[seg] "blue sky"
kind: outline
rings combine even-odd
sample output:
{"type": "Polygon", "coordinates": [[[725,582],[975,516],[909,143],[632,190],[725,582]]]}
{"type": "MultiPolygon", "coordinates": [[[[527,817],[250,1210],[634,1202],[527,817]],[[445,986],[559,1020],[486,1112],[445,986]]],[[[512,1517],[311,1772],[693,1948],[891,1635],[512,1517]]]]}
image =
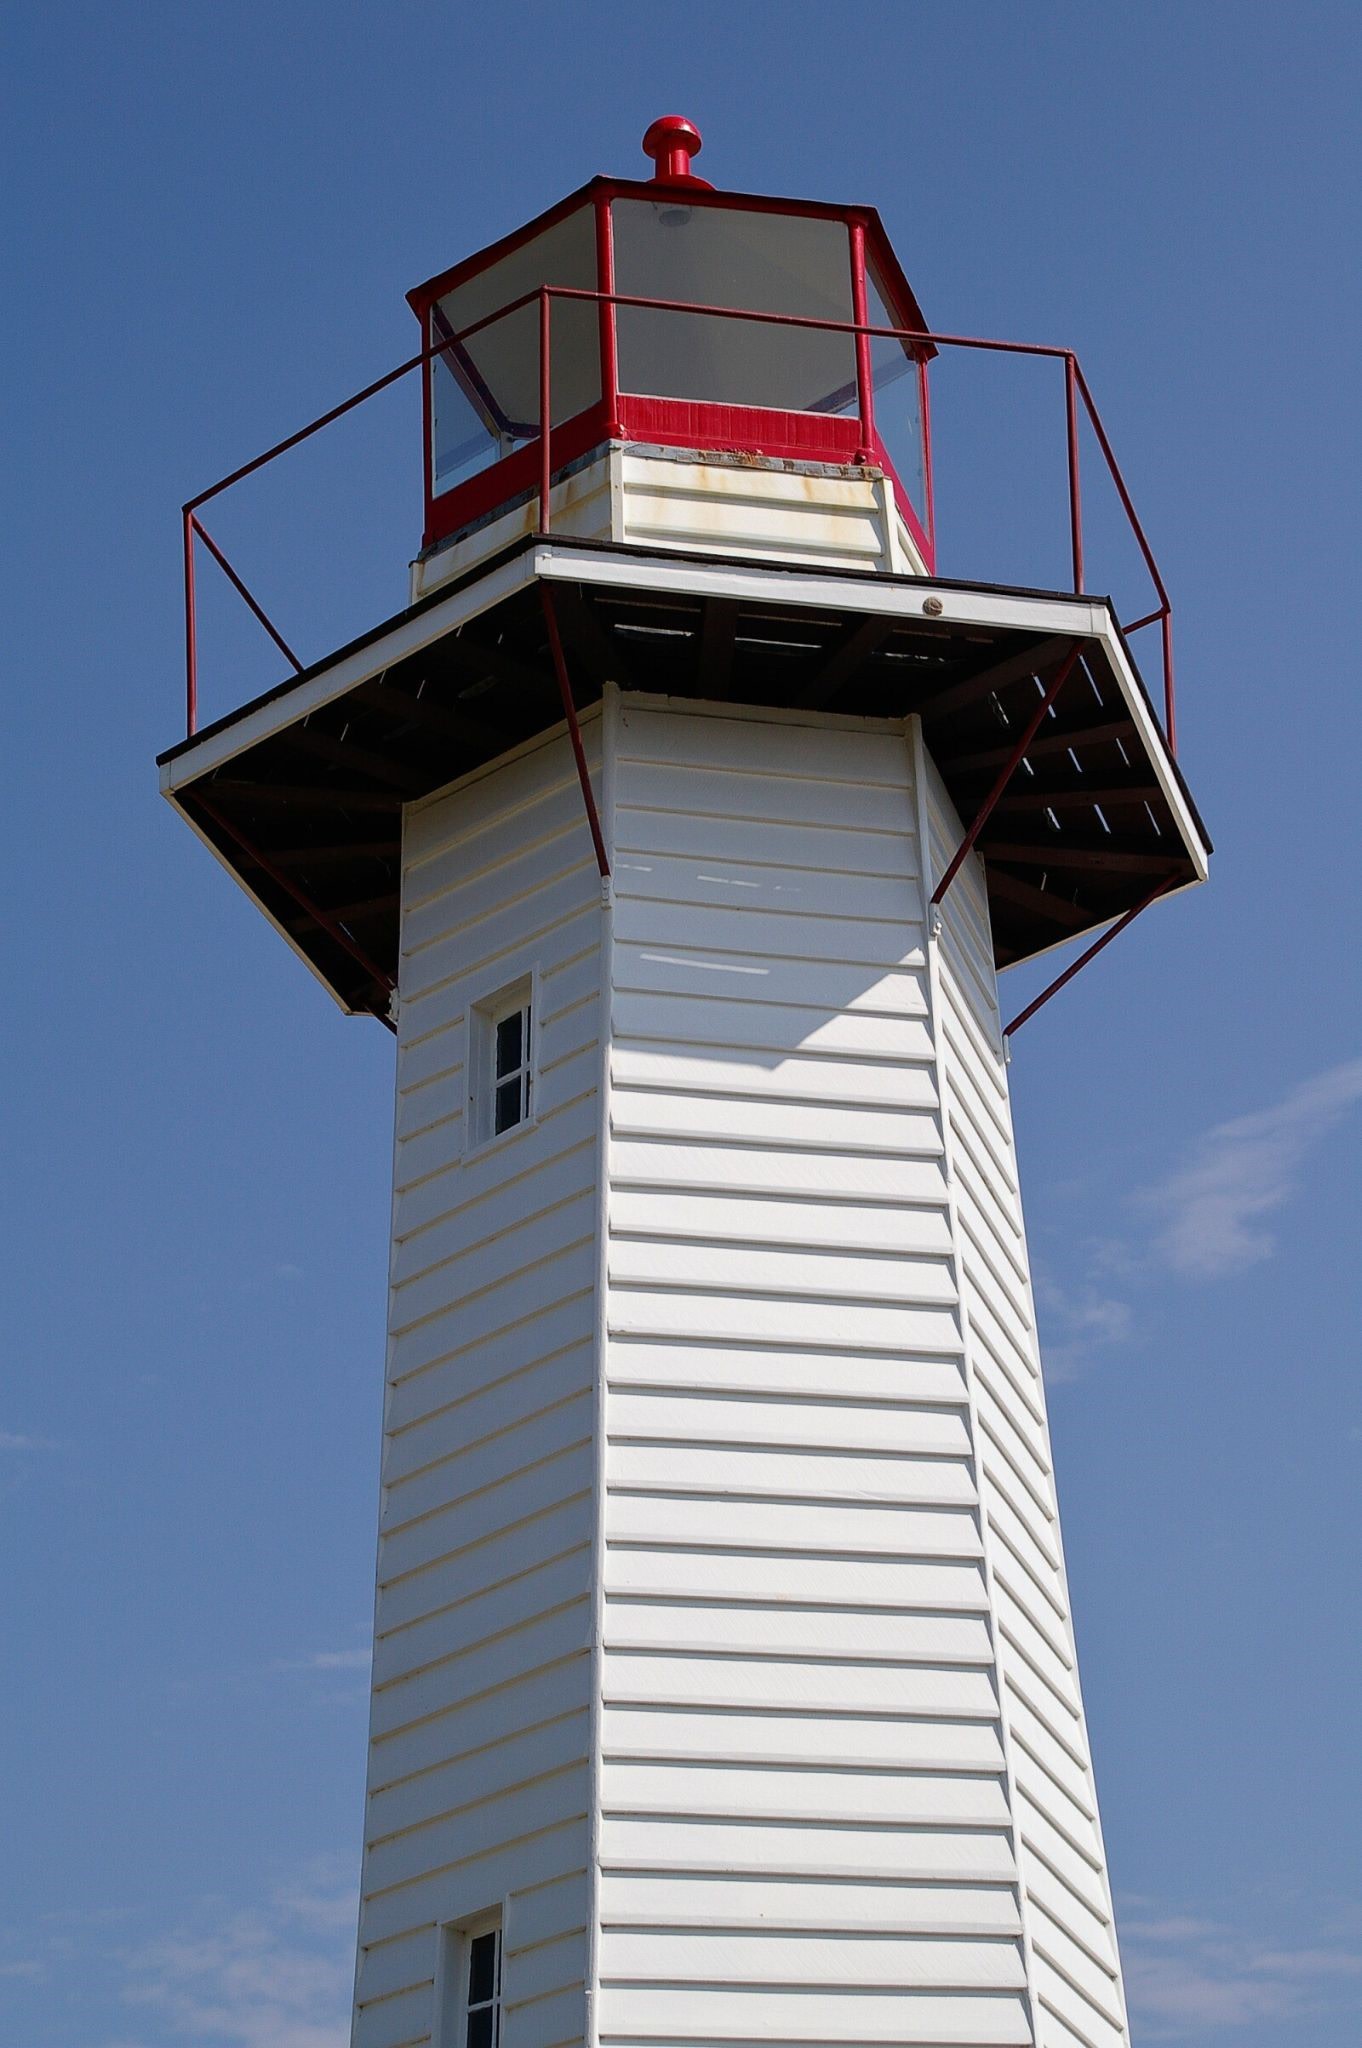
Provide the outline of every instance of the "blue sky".
{"type": "MultiPolygon", "coordinates": [[[[414,344],[403,291],[602,169],[637,172],[643,126],[664,110],[696,118],[716,182],[876,204],[937,327],[1071,343],[1081,352],[1175,597],[1183,758],[1218,849],[1211,887],[1151,914],[1018,1037],[1013,1078],[1081,1654],[1138,2039],[1219,2048],[1345,2048],[1362,2030],[1358,1615],[1362,1520],[1356,1152],[1362,1121],[1356,874],[1357,245],[1359,16],[1351,4],[971,4],[528,5],[508,12],[394,4],[106,8],[29,2],[8,15],[5,600],[8,641],[7,1363],[0,1399],[4,1681],[0,2041],[28,2048],[338,2048],[344,2037],[360,1822],[385,1282],[391,1039],[344,1019],[156,797],[152,755],[181,729],[178,506],[186,495],[396,360],[414,344]]],[[[420,519],[409,400],[224,511],[215,529],[310,655],[398,606],[420,519]]],[[[1063,576],[1058,481],[988,434],[964,381],[941,404],[942,567],[968,577],[1063,576]]],[[[204,602],[210,711],[275,679],[270,655],[214,596],[204,602]]],[[[1094,586],[1130,575],[1093,482],[1094,586]]]]}

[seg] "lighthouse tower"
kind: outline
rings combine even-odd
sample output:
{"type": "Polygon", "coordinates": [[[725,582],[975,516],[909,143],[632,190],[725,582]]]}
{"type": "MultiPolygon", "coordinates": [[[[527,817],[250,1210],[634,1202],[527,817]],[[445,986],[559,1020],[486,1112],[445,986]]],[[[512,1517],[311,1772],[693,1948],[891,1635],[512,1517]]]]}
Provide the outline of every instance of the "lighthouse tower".
{"type": "MultiPolygon", "coordinates": [[[[358,2048],[565,2048],[570,2044],[1005,2044],[1113,2048],[1128,2038],[1112,1908],[1071,1627],[1011,1117],[999,969],[1085,934],[1096,946],[1152,899],[1204,879],[1209,848],[1109,600],[1084,591],[1073,462],[1073,588],[1025,592],[937,572],[927,391],[938,350],[873,210],[715,191],[693,172],[697,131],[674,116],[648,130],[651,179],[596,179],[529,225],[413,291],[425,398],[425,531],[403,611],[163,756],[164,792],[344,1008],[396,1031],[396,1135],[381,1523],[354,2040],[358,2048]]],[[[1057,349],[1071,415],[1087,393],[1072,357],[1057,349]]]]}

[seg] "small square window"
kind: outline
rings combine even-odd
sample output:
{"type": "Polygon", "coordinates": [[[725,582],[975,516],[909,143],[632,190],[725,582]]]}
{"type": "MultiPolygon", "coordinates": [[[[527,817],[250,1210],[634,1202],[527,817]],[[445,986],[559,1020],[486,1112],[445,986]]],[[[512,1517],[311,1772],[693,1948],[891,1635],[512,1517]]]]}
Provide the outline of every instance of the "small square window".
{"type": "Polygon", "coordinates": [[[533,1020],[531,979],[527,977],[474,1008],[471,1014],[469,1075],[469,1139],[476,1146],[526,1123],[531,1114],[533,1087],[533,1020]]]}

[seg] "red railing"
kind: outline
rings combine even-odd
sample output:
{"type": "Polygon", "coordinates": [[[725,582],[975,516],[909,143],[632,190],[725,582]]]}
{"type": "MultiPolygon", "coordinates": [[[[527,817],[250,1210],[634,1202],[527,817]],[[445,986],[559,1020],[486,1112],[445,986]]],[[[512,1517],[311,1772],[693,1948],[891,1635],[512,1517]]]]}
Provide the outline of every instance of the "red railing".
{"type": "MultiPolygon", "coordinates": [[[[200,539],[259,623],[298,673],[303,665],[197,516],[201,507],[448,350],[511,314],[538,303],[540,336],[539,531],[547,536],[552,530],[551,492],[553,473],[552,377],[552,301],[560,299],[694,316],[698,315],[844,334],[854,337],[860,439],[863,453],[875,447],[874,389],[869,343],[880,338],[935,350],[970,350],[1053,360],[1063,364],[1070,551],[1073,590],[1083,592],[1084,553],[1079,464],[1081,417],[1089,422],[1158,599],[1155,609],[1122,626],[1127,636],[1156,623],[1161,629],[1165,736],[1171,753],[1176,753],[1171,601],[1077,356],[1064,348],[874,325],[561,286],[541,286],[470,325],[454,337],[442,336],[384,375],[189,500],[183,508],[186,645],[186,726],[191,737],[198,723],[198,663],[195,588],[195,541],[200,539]]],[[[925,375],[922,379],[925,514],[929,533],[935,538],[931,440],[927,427],[925,375]]]]}

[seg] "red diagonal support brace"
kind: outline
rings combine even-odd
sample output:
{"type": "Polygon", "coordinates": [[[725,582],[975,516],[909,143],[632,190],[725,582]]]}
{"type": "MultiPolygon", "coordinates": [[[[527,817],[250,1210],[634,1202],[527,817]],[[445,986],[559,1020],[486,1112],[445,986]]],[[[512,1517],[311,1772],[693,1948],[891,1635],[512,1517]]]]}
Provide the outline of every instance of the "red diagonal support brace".
{"type": "Polygon", "coordinates": [[[1127,911],[1053,981],[1005,1027],[1003,1037],[1007,1039],[1131,923],[1138,915],[1158,898],[1179,884],[1185,878],[1176,873],[1163,878],[1138,902],[1127,911]]]}
{"type": "Polygon", "coordinates": [[[963,862],[969,854],[1045,718],[1079,659],[1083,643],[1077,640],[1057,671],[1048,689],[1040,699],[1030,720],[962,841],[931,898],[933,907],[939,905],[963,862]]]}
{"type": "Polygon", "coordinates": [[[609,878],[610,870],[598,812],[585,757],[575,703],[572,694],[563,647],[549,586],[541,580],[540,591],[547,624],[550,647],[599,870],[602,879],[609,878]]]}
{"type": "Polygon", "coordinates": [[[193,802],[279,887],[346,952],[383,988],[392,993],[396,986],[392,978],[374,962],[344,929],[291,880],[212,803],[198,791],[193,791],[193,802]]]}
{"type": "Polygon", "coordinates": [[[192,513],[187,515],[191,531],[197,534],[255,617],[298,674],[303,674],[304,665],[284,640],[256,599],[213,538],[192,513]]]}

